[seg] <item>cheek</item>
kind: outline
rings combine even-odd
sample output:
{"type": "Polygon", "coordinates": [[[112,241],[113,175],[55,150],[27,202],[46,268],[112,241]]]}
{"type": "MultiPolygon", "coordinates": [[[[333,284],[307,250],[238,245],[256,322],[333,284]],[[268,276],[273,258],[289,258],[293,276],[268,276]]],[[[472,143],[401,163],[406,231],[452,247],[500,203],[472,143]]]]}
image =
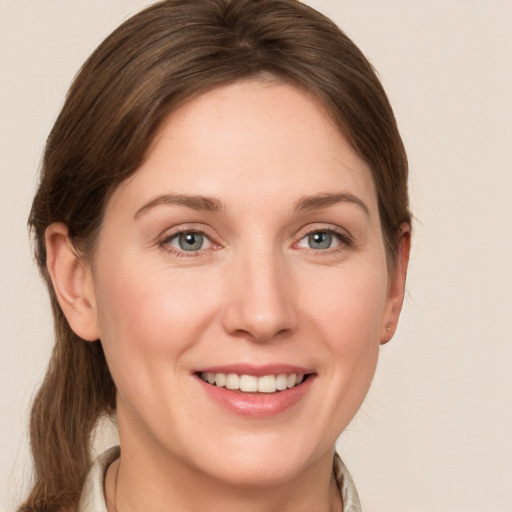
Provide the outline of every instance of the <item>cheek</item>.
{"type": "MultiPolygon", "coordinates": [[[[329,269],[316,275],[314,281],[309,281],[303,285],[302,306],[305,314],[315,318],[322,330],[328,331],[330,340],[338,339],[339,343],[334,343],[333,348],[352,343],[358,346],[367,342],[378,341],[379,331],[387,297],[387,273],[384,265],[366,265],[335,269],[329,269]]],[[[350,348],[345,345],[344,349],[350,348]]]]}
{"type": "MultiPolygon", "coordinates": [[[[166,268],[155,265],[145,265],[136,259],[115,259],[115,265],[104,265],[97,277],[97,299],[98,320],[102,341],[110,365],[128,373],[127,369],[139,368],[145,365],[149,375],[158,361],[178,364],[179,357],[191,347],[211,321],[213,314],[213,306],[218,303],[214,296],[215,290],[207,284],[212,280],[201,279],[201,276],[166,268]]],[[[117,370],[112,368],[113,374],[117,370]]]]}
{"type": "Polygon", "coordinates": [[[171,416],[162,419],[162,425],[173,425],[172,412],[182,410],[182,394],[168,392],[181,387],[181,381],[188,373],[183,367],[187,359],[186,355],[202,335],[203,325],[210,317],[205,297],[209,293],[201,294],[199,281],[186,279],[178,272],[166,272],[155,268],[143,267],[118,261],[117,265],[109,271],[105,265],[103,274],[98,276],[99,287],[97,297],[98,316],[101,339],[108,365],[119,394],[118,405],[123,412],[118,420],[126,422],[127,414],[131,417],[130,424],[148,427],[147,420],[159,409],[163,415],[162,403],[167,403],[169,407],[164,411],[171,416]]]}
{"type": "Polygon", "coordinates": [[[325,351],[325,361],[332,361],[324,368],[335,383],[334,388],[344,392],[353,397],[356,410],[367,391],[374,374],[379,352],[379,337],[387,294],[387,273],[384,265],[369,265],[352,270],[348,269],[338,272],[331,272],[322,279],[317,279],[317,285],[323,282],[324,286],[310,287],[304,301],[304,313],[321,337],[319,349],[325,351]]]}

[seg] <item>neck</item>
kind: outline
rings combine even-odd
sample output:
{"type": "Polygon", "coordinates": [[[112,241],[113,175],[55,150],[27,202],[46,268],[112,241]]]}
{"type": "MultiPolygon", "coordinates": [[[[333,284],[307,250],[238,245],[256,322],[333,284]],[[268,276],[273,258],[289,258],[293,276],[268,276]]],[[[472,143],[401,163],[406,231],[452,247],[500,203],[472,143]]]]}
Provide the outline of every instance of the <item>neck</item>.
{"type": "Polygon", "coordinates": [[[315,461],[309,468],[287,481],[274,485],[234,485],[211,476],[203,474],[175,461],[170,462],[163,467],[150,461],[139,460],[124,449],[122,457],[109,468],[105,482],[105,490],[107,498],[107,509],[116,512],[140,512],[150,510],[154,512],[167,511],[171,505],[174,512],[187,512],[201,510],[212,512],[284,512],[304,512],[314,510],[320,512],[342,512],[340,492],[332,471],[332,454],[315,461]]]}

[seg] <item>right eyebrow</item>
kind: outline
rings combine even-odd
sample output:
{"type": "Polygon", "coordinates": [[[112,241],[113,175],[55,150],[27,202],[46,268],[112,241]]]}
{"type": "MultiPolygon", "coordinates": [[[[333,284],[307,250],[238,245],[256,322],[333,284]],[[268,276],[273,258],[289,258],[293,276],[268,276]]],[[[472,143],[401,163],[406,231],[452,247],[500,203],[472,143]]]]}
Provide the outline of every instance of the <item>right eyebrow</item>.
{"type": "Polygon", "coordinates": [[[219,200],[215,198],[202,196],[190,195],[183,195],[163,194],[152,199],[137,210],[134,217],[135,219],[145,213],[152,208],[161,205],[181,205],[195,210],[199,210],[211,212],[220,212],[225,210],[223,203],[219,200]]]}

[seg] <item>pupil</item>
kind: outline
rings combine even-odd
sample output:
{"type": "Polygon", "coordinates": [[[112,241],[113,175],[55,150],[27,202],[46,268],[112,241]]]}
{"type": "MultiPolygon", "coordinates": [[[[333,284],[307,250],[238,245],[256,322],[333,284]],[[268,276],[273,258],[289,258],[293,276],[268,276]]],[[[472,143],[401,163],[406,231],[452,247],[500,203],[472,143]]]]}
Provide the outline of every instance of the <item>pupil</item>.
{"type": "Polygon", "coordinates": [[[332,238],[331,234],[324,232],[316,233],[309,235],[309,245],[311,248],[322,249],[326,249],[331,246],[332,238]]]}
{"type": "Polygon", "coordinates": [[[180,248],[186,251],[190,251],[197,250],[201,249],[203,241],[203,235],[198,233],[186,233],[179,236],[179,242],[180,248]]]}

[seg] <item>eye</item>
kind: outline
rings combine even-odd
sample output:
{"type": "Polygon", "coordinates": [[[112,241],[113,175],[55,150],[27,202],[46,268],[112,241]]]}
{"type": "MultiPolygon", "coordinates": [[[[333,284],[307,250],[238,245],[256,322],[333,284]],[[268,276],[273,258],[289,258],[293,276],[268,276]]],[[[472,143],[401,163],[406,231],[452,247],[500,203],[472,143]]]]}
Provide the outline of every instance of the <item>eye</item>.
{"type": "Polygon", "coordinates": [[[202,233],[197,231],[189,231],[185,232],[182,232],[168,238],[165,242],[166,245],[181,251],[192,252],[199,251],[205,249],[210,248],[212,244],[208,237],[202,233]]]}
{"type": "Polygon", "coordinates": [[[342,235],[330,230],[318,230],[309,233],[299,241],[298,246],[302,248],[306,248],[316,250],[325,250],[334,248],[345,242],[343,235],[342,235]]]}

